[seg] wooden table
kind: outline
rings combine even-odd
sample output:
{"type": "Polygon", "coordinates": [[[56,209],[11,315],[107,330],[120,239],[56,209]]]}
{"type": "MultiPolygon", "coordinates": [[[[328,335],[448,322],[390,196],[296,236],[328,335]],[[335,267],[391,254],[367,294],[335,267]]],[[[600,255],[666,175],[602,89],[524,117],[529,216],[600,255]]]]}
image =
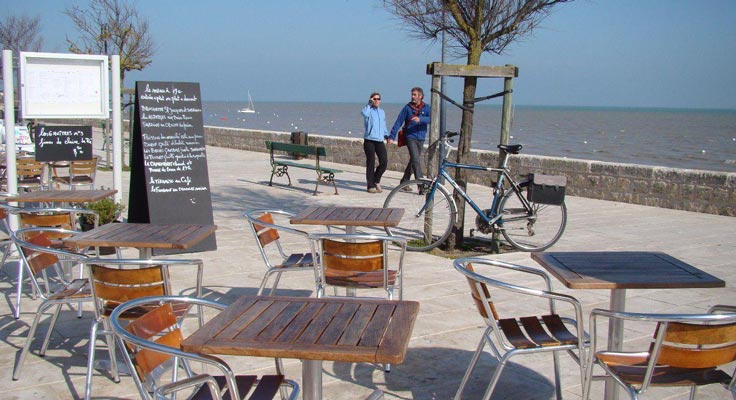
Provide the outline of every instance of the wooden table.
{"type": "Polygon", "coordinates": [[[305,209],[290,219],[290,224],[329,225],[346,225],[346,233],[350,234],[355,233],[356,227],[361,226],[394,227],[398,225],[404,213],[404,209],[398,208],[345,207],[326,206],[313,206],[305,209]]]}
{"type": "MultiPolygon", "coordinates": [[[[570,289],[611,289],[610,310],[625,311],[626,289],[664,289],[687,288],[708,288],[725,287],[725,282],[669,255],[661,252],[540,252],[530,256],[570,289]]],[[[623,337],[623,320],[610,320],[608,336],[608,344],[611,349],[621,349],[623,337]]],[[[617,385],[612,382],[606,384],[606,399],[617,399],[617,385]]]]}
{"type": "Polygon", "coordinates": [[[113,196],[118,190],[38,190],[40,191],[25,192],[12,196],[7,197],[5,201],[12,202],[24,203],[37,202],[60,203],[87,203],[96,201],[113,196]]]}
{"type": "Polygon", "coordinates": [[[302,360],[302,387],[304,400],[322,399],[322,360],[399,364],[403,361],[419,308],[419,302],[344,298],[305,298],[269,296],[243,296],[183,341],[181,347],[186,351],[208,354],[217,354],[282,358],[297,358],[302,360]]]}
{"type": "Polygon", "coordinates": [[[89,231],[78,234],[63,240],[64,243],[80,247],[96,247],[100,246],[123,247],[132,247],[139,248],[141,259],[151,259],[152,249],[188,249],[197,244],[216,231],[217,225],[175,224],[167,225],[136,223],[112,223],[103,225],[89,231]]]}

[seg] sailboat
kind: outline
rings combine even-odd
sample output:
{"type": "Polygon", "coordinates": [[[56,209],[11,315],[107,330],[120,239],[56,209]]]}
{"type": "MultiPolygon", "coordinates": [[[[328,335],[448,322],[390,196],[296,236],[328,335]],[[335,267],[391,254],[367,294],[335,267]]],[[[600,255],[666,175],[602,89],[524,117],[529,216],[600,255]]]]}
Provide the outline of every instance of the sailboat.
{"type": "Polygon", "coordinates": [[[254,106],[252,98],[250,93],[248,90],[248,95],[249,103],[247,107],[243,108],[238,110],[238,113],[254,113],[256,112],[254,106]]]}

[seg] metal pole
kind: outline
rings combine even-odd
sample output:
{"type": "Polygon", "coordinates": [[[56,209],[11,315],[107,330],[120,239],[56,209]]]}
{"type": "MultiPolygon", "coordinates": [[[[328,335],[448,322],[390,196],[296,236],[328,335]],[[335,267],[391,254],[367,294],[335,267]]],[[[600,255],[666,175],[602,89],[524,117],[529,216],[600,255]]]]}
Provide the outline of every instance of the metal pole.
{"type": "Polygon", "coordinates": [[[6,167],[7,189],[9,194],[17,194],[16,148],[15,137],[15,120],[14,97],[13,60],[13,54],[12,50],[3,50],[3,82],[4,104],[4,120],[6,152],[6,167]]]}
{"type": "Polygon", "coordinates": [[[114,196],[114,200],[118,203],[122,203],[122,140],[121,117],[121,90],[120,67],[120,55],[111,55],[111,62],[112,108],[112,127],[113,167],[113,187],[118,191],[114,196]]]}

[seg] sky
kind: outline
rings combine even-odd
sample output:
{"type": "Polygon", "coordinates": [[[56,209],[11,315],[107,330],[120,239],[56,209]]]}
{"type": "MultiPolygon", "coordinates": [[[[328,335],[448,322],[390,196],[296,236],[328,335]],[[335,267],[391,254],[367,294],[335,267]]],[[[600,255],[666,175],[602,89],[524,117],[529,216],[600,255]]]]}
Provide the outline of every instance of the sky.
{"type": "MultiPolygon", "coordinates": [[[[379,0],[140,0],[135,3],[141,15],[149,20],[156,51],[151,64],[142,71],[126,73],[125,87],[133,87],[136,80],[199,82],[204,101],[246,101],[249,90],[256,104],[260,101],[365,102],[372,91],[380,91],[385,103],[401,103],[409,100],[411,86],[421,86],[428,92],[432,78],[425,73],[427,63],[441,61],[441,43],[414,39],[398,19],[388,12],[379,0]]],[[[517,65],[520,76],[514,80],[513,104],[525,105],[736,109],[736,0],[579,0],[554,6],[550,14],[532,34],[508,46],[503,55],[485,54],[482,65],[517,65]]],[[[0,15],[40,15],[43,27],[44,52],[67,52],[66,38],[78,38],[73,25],[63,10],[74,4],[84,6],[89,0],[0,0],[0,15]]],[[[482,79],[477,96],[492,94],[502,90],[501,79],[482,79]]],[[[462,96],[462,78],[447,78],[445,92],[457,100],[462,96]]],[[[447,58],[446,63],[464,64],[466,60],[447,58]]],[[[490,100],[487,104],[500,104],[500,100],[490,100]]]]}

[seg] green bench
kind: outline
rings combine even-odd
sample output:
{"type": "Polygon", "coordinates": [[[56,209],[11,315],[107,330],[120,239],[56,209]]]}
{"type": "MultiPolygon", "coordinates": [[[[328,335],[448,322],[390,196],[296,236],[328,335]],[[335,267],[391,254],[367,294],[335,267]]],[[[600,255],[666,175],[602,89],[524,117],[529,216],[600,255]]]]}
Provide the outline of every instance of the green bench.
{"type": "MultiPolygon", "coordinates": [[[[320,182],[333,185],[335,190],[335,195],[339,194],[336,184],[334,180],[334,175],[343,171],[337,169],[324,167],[320,165],[320,157],[326,157],[327,153],[324,147],[266,141],[266,146],[270,153],[270,161],[272,168],[272,173],[268,186],[272,186],[273,179],[274,175],[278,177],[286,175],[289,181],[288,185],[291,186],[291,179],[288,172],[289,168],[299,168],[313,170],[317,172],[317,182],[313,195],[317,195],[320,182]],[[278,158],[273,154],[277,151],[289,153],[295,156],[314,156],[314,164],[300,163],[278,158]]],[[[304,161],[310,161],[308,158],[304,161]]]]}

